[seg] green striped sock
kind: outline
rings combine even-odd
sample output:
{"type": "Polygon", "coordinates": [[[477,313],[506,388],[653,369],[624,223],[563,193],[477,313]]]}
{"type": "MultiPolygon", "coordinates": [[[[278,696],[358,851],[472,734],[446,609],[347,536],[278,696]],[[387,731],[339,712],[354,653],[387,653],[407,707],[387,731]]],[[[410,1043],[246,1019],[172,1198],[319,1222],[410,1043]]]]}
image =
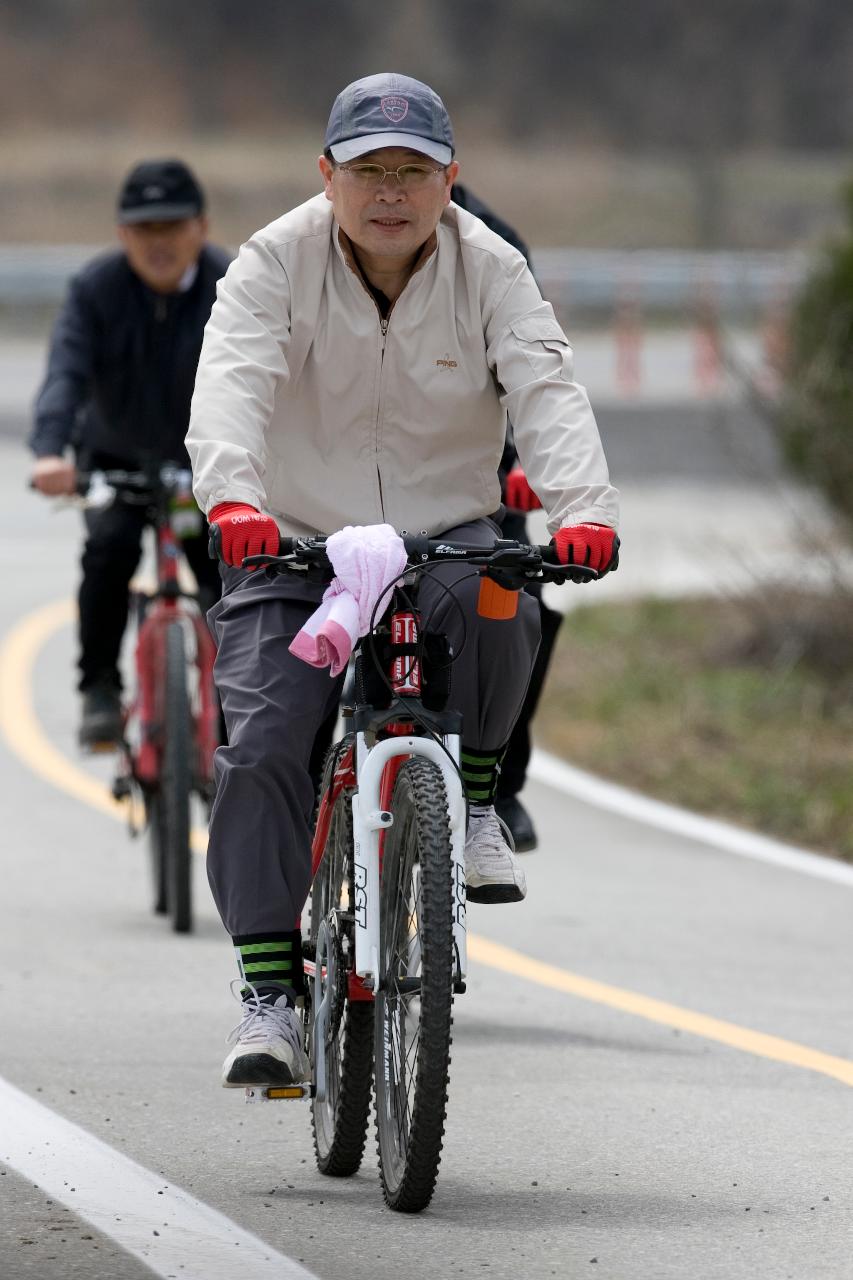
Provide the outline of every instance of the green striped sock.
{"type": "Polygon", "coordinates": [[[488,806],[494,803],[501,763],[506,750],[506,746],[495,752],[484,752],[463,747],[461,753],[461,769],[469,804],[488,806]]]}
{"type": "Polygon", "coordinates": [[[241,977],[255,987],[273,982],[290,986],[297,994],[303,991],[303,974],[300,930],[272,934],[236,936],[232,939],[236,954],[241,977]]]}

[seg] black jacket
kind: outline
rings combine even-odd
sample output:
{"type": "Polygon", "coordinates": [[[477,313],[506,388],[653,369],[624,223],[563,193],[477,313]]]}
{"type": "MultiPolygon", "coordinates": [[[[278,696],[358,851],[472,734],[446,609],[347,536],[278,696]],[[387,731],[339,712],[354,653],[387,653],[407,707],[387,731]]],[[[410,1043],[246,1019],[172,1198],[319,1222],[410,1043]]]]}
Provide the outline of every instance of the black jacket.
{"type": "MultiPolygon", "coordinates": [[[[493,231],[522,253],[532,271],[532,263],[529,249],[526,243],[515,229],[496,214],[476,196],[460,183],[453,183],[451,190],[451,197],[455,203],[481,220],[493,231]]],[[[502,488],[507,475],[516,462],[517,456],[514,444],[511,424],[508,424],[506,441],[498,472],[502,488]]],[[[524,523],[523,518],[518,526],[513,526],[512,532],[505,532],[506,537],[524,537],[524,523]]]]}
{"type": "Polygon", "coordinates": [[[451,198],[456,204],[481,220],[493,231],[522,253],[531,269],[532,265],[528,246],[515,229],[496,214],[483,202],[461,183],[453,183],[451,190],[451,198]]]}
{"type": "Polygon", "coordinates": [[[204,328],[215,297],[216,283],[228,267],[229,255],[215,246],[203,248],[195,280],[187,292],[161,296],[148,289],[130,267],[122,251],[96,257],[74,277],[52,335],[46,376],[37,398],[30,444],[36,456],[59,455],[69,443],[76,447],[79,465],[136,466],[164,459],[188,464],[184,441],[204,328]]]}

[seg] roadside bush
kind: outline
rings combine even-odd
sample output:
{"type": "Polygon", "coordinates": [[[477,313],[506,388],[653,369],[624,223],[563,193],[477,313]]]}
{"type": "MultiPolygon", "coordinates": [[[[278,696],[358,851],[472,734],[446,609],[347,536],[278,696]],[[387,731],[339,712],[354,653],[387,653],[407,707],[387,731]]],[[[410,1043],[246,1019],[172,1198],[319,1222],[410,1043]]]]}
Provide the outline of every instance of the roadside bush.
{"type": "Polygon", "coordinates": [[[783,445],[792,464],[821,488],[836,509],[853,525],[853,182],[844,189],[847,231],[827,248],[817,269],[807,281],[793,306],[781,420],[783,445]]]}

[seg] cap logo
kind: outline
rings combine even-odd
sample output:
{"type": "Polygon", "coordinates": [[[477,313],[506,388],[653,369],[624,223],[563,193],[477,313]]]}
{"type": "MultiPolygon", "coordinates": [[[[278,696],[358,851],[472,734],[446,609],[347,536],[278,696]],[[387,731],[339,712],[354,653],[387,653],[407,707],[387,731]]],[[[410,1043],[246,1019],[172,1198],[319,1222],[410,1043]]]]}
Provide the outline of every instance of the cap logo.
{"type": "Polygon", "coordinates": [[[165,191],[161,186],[153,185],[149,185],[144,188],[141,195],[148,200],[161,199],[166,195],[165,191]]]}
{"type": "Polygon", "coordinates": [[[380,100],[380,107],[383,113],[389,121],[395,124],[401,123],[407,115],[409,107],[409,103],[406,98],[398,96],[388,96],[380,100]]]}

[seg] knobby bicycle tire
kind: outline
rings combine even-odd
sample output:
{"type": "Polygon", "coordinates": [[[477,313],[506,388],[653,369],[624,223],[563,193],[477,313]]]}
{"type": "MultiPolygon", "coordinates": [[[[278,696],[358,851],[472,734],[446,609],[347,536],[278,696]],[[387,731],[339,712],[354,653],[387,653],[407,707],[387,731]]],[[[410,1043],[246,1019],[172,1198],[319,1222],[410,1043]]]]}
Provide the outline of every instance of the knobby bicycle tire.
{"type": "MultiPolygon", "coordinates": [[[[326,1176],[342,1177],[354,1175],[361,1165],[368,1130],[373,1068],[373,1002],[351,1001],[346,995],[346,985],[341,985],[326,1051],[327,1092],[325,1101],[312,1101],[312,1124],[317,1167],[326,1176]]],[[[349,895],[353,880],[353,829],[350,791],[342,789],[335,802],[324,854],[311,890],[311,940],[316,944],[319,922],[336,909],[335,936],[347,939],[350,957],[354,954],[353,920],[349,895]]],[[[332,747],[326,758],[320,795],[324,795],[340,752],[332,747]]],[[[337,971],[345,984],[346,976],[341,963],[337,971]]],[[[343,953],[339,947],[337,959],[342,963],[343,953]]]]}
{"type": "Polygon", "coordinates": [[[452,862],[447,797],[440,769],[432,762],[415,756],[400,768],[392,799],[393,824],[386,835],[380,899],[380,949],[381,983],[375,1010],[375,1069],[377,1145],[384,1198],[390,1208],[406,1213],[424,1210],[434,1191],[441,1156],[447,1103],[453,1001],[452,862]],[[401,980],[408,979],[408,990],[400,991],[401,980]]]}
{"type": "Polygon", "coordinates": [[[159,782],[159,800],[162,810],[162,833],[167,880],[167,900],[173,928],[177,932],[189,932],[192,926],[190,828],[190,799],[192,787],[192,731],[187,672],[187,662],[183,629],[179,622],[172,622],[166,630],[163,726],[164,741],[159,782]]]}

